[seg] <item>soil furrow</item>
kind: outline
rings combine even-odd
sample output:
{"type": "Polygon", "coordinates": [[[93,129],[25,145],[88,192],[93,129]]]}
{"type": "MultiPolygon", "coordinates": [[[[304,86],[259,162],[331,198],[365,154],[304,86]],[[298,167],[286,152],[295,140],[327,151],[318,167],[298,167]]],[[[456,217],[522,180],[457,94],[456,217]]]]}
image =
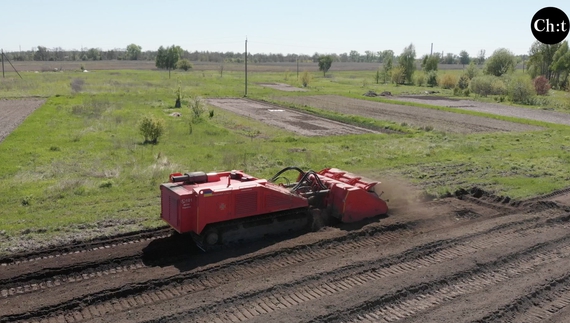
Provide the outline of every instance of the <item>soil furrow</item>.
{"type": "Polygon", "coordinates": [[[338,322],[342,321],[355,322],[363,322],[376,316],[380,318],[382,322],[391,322],[403,319],[433,308],[445,302],[467,294],[482,290],[490,286],[504,282],[511,278],[527,273],[541,266],[553,263],[558,260],[570,256],[570,246],[558,247],[567,243],[570,239],[570,234],[560,239],[539,244],[525,250],[509,254],[489,263],[481,264],[470,270],[458,273],[446,278],[413,286],[363,303],[358,307],[333,313],[314,319],[310,322],[338,322]]]}
{"type": "MultiPolygon", "coordinates": [[[[253,309],[258,313],[262,314],[276,311],[280,309],[292,307],[302,303],[315,300],[322,297],[334,295],[374,281],[400,275],[455,259],[466,255],[486,249],[491,249],[495,246],[525,236],[518,230],[509,233],[499,229],[492,238],[489,233],[478,235],[476,239],[457,239],[465,241],[439,241],[410,250],[402,254],[377,260],[352,264],[326,273],[326,278],[321,274],[306,277],[299,281],[235,296],[212,305],[208,305],[149,322],[172,322],[190,319],[197,322],[210,322],[218,319],[223,321],[228,319],[227,313],[231,313],[236,316],[245,315],[242,309],[249,310],[253,309]],[[265,304],[266,308],[262,312],[256,309],[259,304],[265,304]],[[217,314],[223,309],[223,315],[217,314]]],[[[565,241],[570,240],[570,236],[566,236],[561,240],[565,241]]],[[[570,246],[567,251],[570,256],[570,246]]],[[[517,266],[513,264],[509,269],[517,266]]]]}

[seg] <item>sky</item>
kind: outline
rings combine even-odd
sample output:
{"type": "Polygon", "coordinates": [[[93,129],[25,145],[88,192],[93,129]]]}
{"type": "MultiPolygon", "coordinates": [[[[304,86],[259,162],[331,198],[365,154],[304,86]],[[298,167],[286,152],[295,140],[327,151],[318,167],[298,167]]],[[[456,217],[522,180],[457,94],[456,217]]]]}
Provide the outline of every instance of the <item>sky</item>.
{"type": "Polygon", "coordinates": [[[555,6],[570,16],[570,1],[485,0],[471,1],[404,0],[400,1],[367,0],[334,1],[308,0],[301,1],[237,0],[163,0],[159,1],[143,0],[30,0],[22,1],[0,0],[0,15],[2,23],[0,34],[0,47],[5,51],[30,50],[38,46],[63,49],[100,48],[104,50],[123,48],[134,42],[144,50],[156,50],[160,46],[178,45],[189,51],[220,51],[244,52],[244,39],[248,38],[248,52],[254,53],[338,54],[355,50],[362,54],[368,50],[375,52],[390,49],[399,55],[408,44],[415,45],[417,58],[429,53],[432,42],[434,52],[455,53],[465,50],[474,58],[483,49],[489,57],[497,48],[506,48],[517,54],[526,54],[535,40],[530,29],[530,21],[534,14],[543,7],[555,6]]]}

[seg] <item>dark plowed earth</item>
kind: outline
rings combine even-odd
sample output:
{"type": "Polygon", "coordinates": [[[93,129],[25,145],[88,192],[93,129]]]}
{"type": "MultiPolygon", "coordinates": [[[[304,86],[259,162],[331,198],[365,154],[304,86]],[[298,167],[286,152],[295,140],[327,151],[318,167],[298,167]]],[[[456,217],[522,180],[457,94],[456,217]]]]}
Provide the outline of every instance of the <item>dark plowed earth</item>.
{"type": "Polygon", "coordinates": [[[548,320],[555,323],[570,314],[570,278],[566,269],[570,264],[570,211],[555,199],[567,193],[563,191],[539,198],[515,203],[506,197],[496,197],[475,188],[457,192],[455,197],[398,208],[398,213],[363,223],[327,227],[318,232],[270,238],[205,253],[196,248],[189,237],[171,234],[167,229],[139,233],[66,246],[59,250],[48,250],[6,258],[0,272],[0,322],[257,322],[393,322],[499,322],[548,320]]]}

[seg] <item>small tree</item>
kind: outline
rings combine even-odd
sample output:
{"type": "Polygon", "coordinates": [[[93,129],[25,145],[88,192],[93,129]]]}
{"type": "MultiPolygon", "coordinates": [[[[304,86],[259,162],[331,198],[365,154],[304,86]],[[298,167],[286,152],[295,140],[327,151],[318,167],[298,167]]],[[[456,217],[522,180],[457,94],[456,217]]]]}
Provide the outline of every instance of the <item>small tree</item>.
{"type": "Polygon", "coordinates": [[[406,82],[413,83],[413,74],[416,68],[415,61],[416,53],[414,45],[410,44],[409,46],[404,49],[398,60],[398,64],[402,67],[405,79],[406,82]]]}
{"type": "Polygon", "coordinates": [[[457,87],[462,90],[467,89],[469,86],[470,79],[469,78],[466,74],[464,74],[460,76],[457,83],[457,87]]]}
{"type": "Polygon", "coordinates": [[[441,81],[439,82],[441,87],[445,89],[450,89],[456,86],[457,80],[455,76],[451,74],[445,74],[441,77],[441,81]]]}
{"type": "Polygon", "coordinates": [[[434,87],[438,85],[438,79],[437,72],[435,71],[431,71],[427,73],[427,85],[431,87],[434,87]]]}
{"type": "Polygon", "coordinates": [[[187,71],[193,68],[193,66],[189,60],[187,59],[182,59],[177,62],[176,67],[181,70],[187,71]]]}
{"type": "Polygon", "coordinates": [[[160,46],[157,53],[156,62],[156,68],[167,69],[169,73],[169,79],[171,76],[171,70],[176,68],[176,65],[182,53],[182,49],[178,46],[173,45],[165,49],[163,46],[160,46]]]}
{"type": "Polygon", "coordinates": [[[539,95],[547,95],[551,87],[548,80],[545,76],[539,76],[535,78],[533,82],[535,90],[538,96],[539,95]]]}
{"type": "Polygon", "coordinates": [[[426,55],[423,57],[422,64],[422,69],[427,73],[431,71],[436,71],[438,70],[439,56],[437,55],[432,55],[430,56],[426,55]]]}
{"type": "Polygon", "coordinates": [[[535,89],[534,91],[533,85],[530,78],[526,75],[523,75],[512,78],[509,82],[508,85],[508,95],[512,102],[519,103],[524,103],[524,104],[528,103],[531,97],[536,94],[535,89]]]}
{"type": "Polygon", "coordinates": [[[462,64],[464,68],[465,66],[466,65],[470,63],[470,58],[468,52],[467,52],[464,50],[462,50],[459,55],[459,60],[461,64],[462,64]]]}
{"type": "Polygon", "coordinates": [[[514,69],[515,65],[515,58],[514,54],[507,49],[501,48],[495,51],[487,60],[484,69],[485,74],[500,76],[514,69]]]}
{"type": "Polygon", "coordinates": [[[379,81],[381,77],[381,72],[379,67],[376,71],[374,78],[376,82],[376,84],[379,84],[379,81]]]}
{"type": "Polygon", "coordinates": [[[389,77],[393,67],[393,55],[391,55],[387,54],[389,55],[384,57],[384,62],[382,67],[384,76],[384,83],[386,83],[387,76],[388,77],[389,77]]]}
{"type": "Polygon", "coordinates": [[[479,75],[479,70],[473,61],[471,61],[465,72],[465,74],[470,80],[479,75]]]}
{"type": "Polygon", "coordinates": [[[142,47],[133,43],[127,46],[127,53],[126,58],[129,60],[138,60],[140,56],[142,51],[142,47]]]}
{"type": "Polygon", "coordinates": [[[158,119],[154,117],[148,116],[142,119],[139,124],[139,128],[140,132],[144,137],[146,143],[150,143],[155,144],[158,142],[158,138],[163,134],[164,130],[164,122],[162,119],[158,119]]]}
{"type": "Polygon", "coordinates": [[[332,65],[333,60],[331,55],[325,55],[324,56],[320,56],[318,59],[318,64],[320,72],[321,71],[323,71],[323,76],[326,76],[326,72],[329,70],[332,65]]]}
{"type": "Polygon", "coordinates": [[[391,73],[391,78],[392,82],[398,85],[401,84],[405,83],[405,72],[403,67],[402,66],[398,66],[394,68],[391,73]]]}
{"type": "Polygon", "coordinates": [[[303,87],[307,87],[310,83],[312,78],[310,73],[309,72],[305,70],[302,74],[301,76],[301,80],[303,87]]]}

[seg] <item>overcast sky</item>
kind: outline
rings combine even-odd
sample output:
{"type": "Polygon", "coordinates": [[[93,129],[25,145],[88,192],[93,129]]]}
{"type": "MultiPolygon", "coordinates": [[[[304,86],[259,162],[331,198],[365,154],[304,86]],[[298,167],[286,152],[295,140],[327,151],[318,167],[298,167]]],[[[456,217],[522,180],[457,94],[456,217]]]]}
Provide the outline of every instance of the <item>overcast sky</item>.
{"type": "Polygon", "coordinates": [[[105,49],[124,48],[131,43],[139,44],[145,50],[155,50],[160,46],[179,45],[186,50],[243,52],[246,36],[248,40],[248,50],[252,53],[296,53],[300,54],[358,52],[392,49],[398,55],[410,42],[415,45],[418,57],[430,52],[430,43],[434,44],[434,51],[457,54],[464,49],[473,57],[483,48],[488,56],[498,48],[504,47],[517,54],[526,54],[534,39],[530,29],[530,19],[540,8],[554,5],[570,16],[570,0],[538,1],[504,1],[498,0],[456,1],[404,1],[361,0],[343,1],[298,0],[281,1],[261,0],[200,1],[188,0],[101,0],[95,1],[73,0],[32,0],[20,1],[0,0],[1,22],[0,47],[7,51],[29,50],[40,45],[50,48],[60,47],[65,49],[98,48],[105,49]]]}

